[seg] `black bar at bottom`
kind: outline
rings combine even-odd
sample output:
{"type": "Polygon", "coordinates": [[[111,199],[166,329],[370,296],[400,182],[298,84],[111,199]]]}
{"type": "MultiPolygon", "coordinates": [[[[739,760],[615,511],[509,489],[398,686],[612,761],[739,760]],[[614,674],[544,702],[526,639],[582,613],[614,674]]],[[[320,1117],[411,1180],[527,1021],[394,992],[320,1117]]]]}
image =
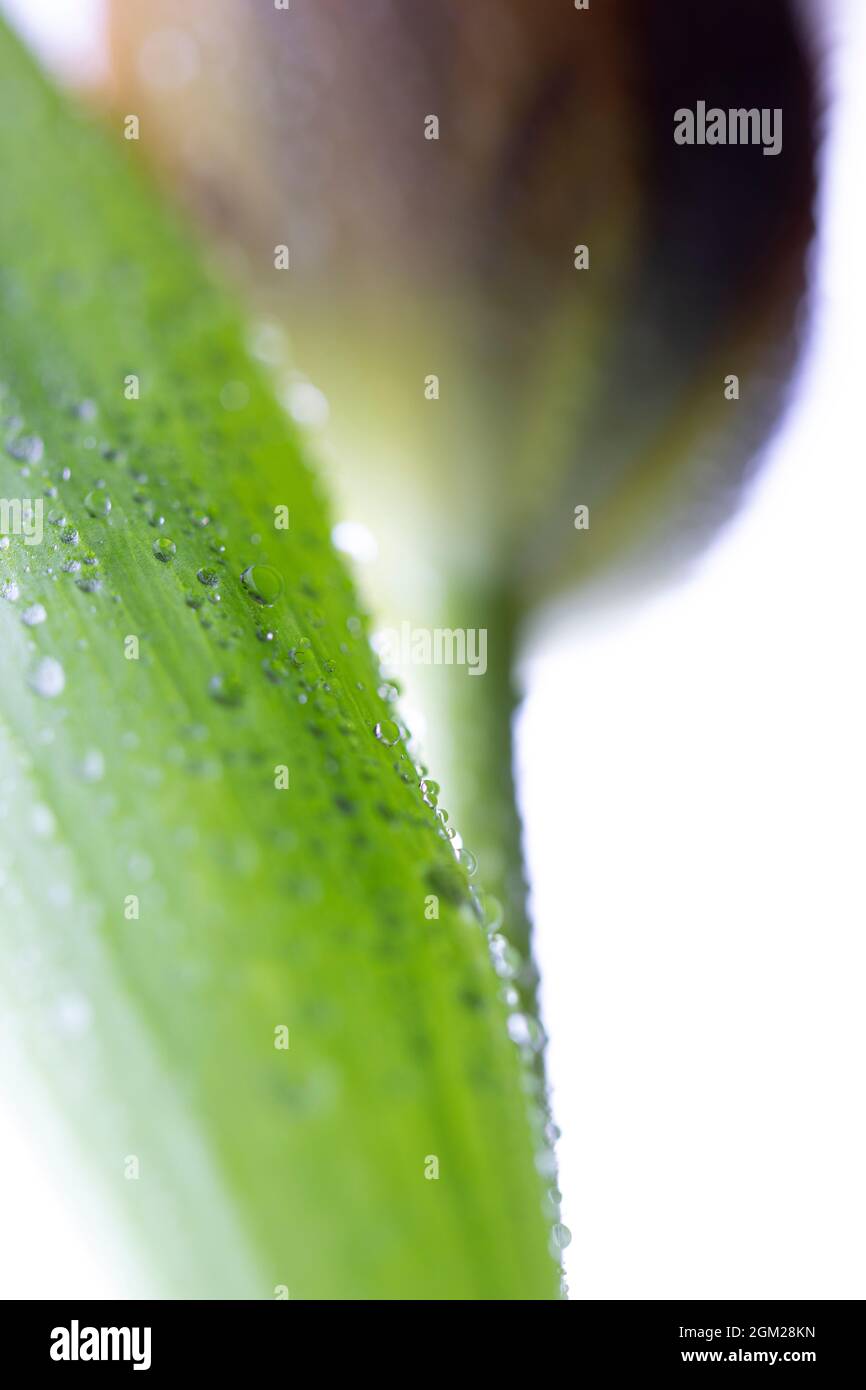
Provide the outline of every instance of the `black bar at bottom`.
{"type": "MultiPolygon", "coordinates": [[[[22,1368],[65,1375],[136,1374],[152,1379],[194,1371],[199,1384],[222,1381],[229,1375],[271,1370],[283,1376],[321,1358],[321,1369],[334,1370],[334,1349],[342,1344],[358,1373],[372,1357],[378,1366],[402,1364],[404,1374],[412,1374],[412,1346],[400,1348],[413,1312],[407,1303],[380,1324],[373,1305],[365,1314],[357,1337],[346,1325],[347,1310],[359,1305],[342,1303],[335,1307],[298,1301],[272,1302],[157,1301],[65,1302],[8,1302],[0,1306],[0,1335],[4,1349],[13,1348],[22,1368]]],[[[527,1337],[526,1311],[503,1338],[481,1313],[466,1330],[478,1337],[479,1358],[506,1354],[516,1338],[539,1358],[539,1375],[550,1375],[551,1356],[559,1369],[569,1364],[576,1375],[589,1371],[700,1374],[703,1369],[718,1367],[804,1373],[853,1373],[863,1360],[863,1301],[756,1302],[574,1301],[551,1310],[552,1322],[539,1329],[550,1343],[527,1337]]],[[[438,1356],[452,1369],[462,1357],[439,1316],[433,1323],[427,1306],[418,1331],[424,1373],[429,1374],[438,1356]]]]}

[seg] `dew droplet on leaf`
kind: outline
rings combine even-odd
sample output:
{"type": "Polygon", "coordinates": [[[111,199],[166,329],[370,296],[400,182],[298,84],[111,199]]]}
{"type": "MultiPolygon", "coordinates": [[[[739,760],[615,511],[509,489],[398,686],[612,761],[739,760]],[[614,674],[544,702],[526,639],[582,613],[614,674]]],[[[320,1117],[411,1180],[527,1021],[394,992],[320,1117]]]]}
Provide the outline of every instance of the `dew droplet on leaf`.
{"type": "Polygon", "coordinates": [[[177,548],[175,543],[169,537],[160,537],[152,543],[152,552],[157,559],[164,563],[170,562],[176,554],[177,548]]]}
{"type": "Polygon", "coordinates": [[[88,492],[84,500],[85,507],[91,516],[98,519],[106,518],[111,513],[112,505],[108,492],[103,488],[97,487],[88,492]]]}
{"type": "Polygon", "coordinates": [[[65,686],[65,674],[61,663],[54,658],[48,656],[41,658],[30,674],[28,679],[31,687],[37,694],[44,698],[55,698],[61,694],[65,686]]]}
{"type": "Polygon", "coordinates": [[[388,719],[377,722],[374,728],[374,732],[376,739],[387,747],[391,747],[397,744],[400,738],[400,731],[398,725],[393,721],[388,719]]]}
{"type": "Polygon", "coordinates": [[[243,688],[235,678],[221,674],[215,674],[209,681],[208,689],[212,698],[220,704],[230,707],[238,707],[243,701],[243,688]]]}
{"type": "Polygon", "coordinates": [[[271,566],[260,564],[254,564],[245,569],[241,575],[241,581],[248,594],[260,605],[270,607],[276,603],[283,591],[283,580],[278,571],[271,566]]]}

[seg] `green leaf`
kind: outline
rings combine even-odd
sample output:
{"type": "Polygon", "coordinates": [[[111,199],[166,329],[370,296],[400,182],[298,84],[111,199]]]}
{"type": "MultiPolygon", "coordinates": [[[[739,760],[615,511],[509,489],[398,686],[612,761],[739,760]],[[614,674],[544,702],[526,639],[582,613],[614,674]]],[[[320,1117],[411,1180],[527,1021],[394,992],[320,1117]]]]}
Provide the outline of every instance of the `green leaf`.
{"type": "MultiPolygon", "coordinates": [[[[529,959],[529,933],[511,776],[512,682],[522,631],[550,603],[587,605],[603,589],[638,591],[691,558],[738,507],[784,399],[800,347],[816,180],[816,58],[795,0],[730,0],[723,6],[612,0],[578,13],[571,4],[494,0],[379,6],[324,0],[287,11],[222,0],[219,28],[199,43],[206,0],[187,0],[181,17],[167,0],[112,0],[112,82],[148,127],[147,154],[213,237],[232,242],[235,258],[289,327],[298,362],[332,403],[328,440],[343,508],[378,532],[379,609],[388,624],[488,630],[489,667],[483,681],[415,671],[431,721],[430,750],[448,807],[478,858],[485,886],[503,902],[510,937],[529,959]],[[769,159],[757,147],[678,145],[673,113],[699,98],[728,107],[784,109],[784,147],[769,159]],[[155,49],[196,54],[196,80],[167,88],[148,79],[155,49]],[[266,247],[271,226],[291,243],[299,273],[274,280],[266,247]],[[427,139],[428,113],[436,115],[438,139],[427,139]],[[736,399],[726,393],[728,374],[739,377],[736,399]]],[[[534,1009],[531,963],[518,980],[524,1009],[534,1009]]]]}
{"type": "Polygon", "coordinates": [[[4,996],[22,1041],[46,1070],[110,1198],[152,1254],[154,1295],[272,1297],[278,1285],[302,1298],[552,1298],[559,1292],[544,1197],[553,1173],[536,1086],[508,1033],[503,987],[469,902],[467,883],[423,798],[403,739],[373,731],[394,714],[382,701],[359,598],[330,545],[328,515],[299,443],[244,349],[244,321],[203,274],[183,232],[160,211],[130,159],[51,90],[5,31],[0,34],[0,380],[3,392],[0,496],[7,504],[44,502],[44,539],[14,533],[0,553],[0,725],[5,891],[1,965],[4,996]],[[287,507],[289,530],[274,524],[287,507]]]}

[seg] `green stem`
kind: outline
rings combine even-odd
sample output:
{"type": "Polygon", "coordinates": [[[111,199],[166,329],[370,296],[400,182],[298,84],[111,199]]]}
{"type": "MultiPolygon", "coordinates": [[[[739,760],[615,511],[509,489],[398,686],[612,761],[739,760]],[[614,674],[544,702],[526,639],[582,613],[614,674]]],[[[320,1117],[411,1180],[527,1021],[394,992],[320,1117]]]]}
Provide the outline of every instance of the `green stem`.
{"type": "Polygon", "coordinates": [[[446,624],[452,628],[469,622],[487,631],[487,668],[483,676],[457,670],[448,684],[448,724],[453,742],[453,790],[449,790],[449,806],[454,824],[479,863],[475,880],[484,894],[494,896],[502,908],[501,933],[522,959],[513,984],[519,994],[519,1010],[539,1023],[538,973],[532,954],[532,925],[527,903],[528,891],[523,852],[522,830],[513,771],[514,721],[519,699],[513,674],[519,637],[516,608],[508,592],[483,589],[451,595],[446,606],[446,624]]]}

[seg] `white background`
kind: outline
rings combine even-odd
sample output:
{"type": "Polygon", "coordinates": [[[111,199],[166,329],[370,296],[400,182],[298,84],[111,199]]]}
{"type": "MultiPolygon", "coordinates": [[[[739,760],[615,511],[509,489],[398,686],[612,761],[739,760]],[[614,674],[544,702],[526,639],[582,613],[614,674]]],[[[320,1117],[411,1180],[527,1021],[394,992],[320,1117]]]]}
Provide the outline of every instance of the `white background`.
{"type": "Polygon", "coordinates": [[[864,1086],[866,675],[864,656],[866,482],[863,441],[866,207],[862,184],[866,149],[866,4],[853,0],[837,7],[830,52],[833,123],[822,196],[815,331],[797,404],[774,444],[752,502],[685,584],[595,633],[562,630],[527,662],[528,697],[520,726],[519,754],[555,1107],[563,1135],[560,1152],[564,1218],[574,1235],[568,1268],[573,1298],[864,1297],[866,1232],[864,1086]],[[557,730],[556,759],[548,754],[549,730],[557,730]]]}
{"type": "MultiPolygon", "coordinates": [[[[862,193],[866,135],[866,3],[838,0],[829,51],[832,124],[822,195],[815,329],[797,402],[775,442],[751,503],[685,582],[598,629],[563,629],[538,638],[524,666],[528,695],[519,726],[519,766],[558,1122],[565,1219],[575,1237],[567,1258],[573,1298],[863,1297],[866,1236],[864,1090],[864,835],[866,680],[863,657],[866,496],[863,443],[866,205],[862,193]],[[550,730],[556,730],[556,759],[549,758],[550,730]]],[[[63,1166],[46,1153],[45,1136],[8,1101],[0,1111],[1,1296],[121,1296],[128,1287],[118,1252],[68,1203],[63,1166]]],[[[8,0],[56,63],[99,73],[98,3],[8,0]]]]}

